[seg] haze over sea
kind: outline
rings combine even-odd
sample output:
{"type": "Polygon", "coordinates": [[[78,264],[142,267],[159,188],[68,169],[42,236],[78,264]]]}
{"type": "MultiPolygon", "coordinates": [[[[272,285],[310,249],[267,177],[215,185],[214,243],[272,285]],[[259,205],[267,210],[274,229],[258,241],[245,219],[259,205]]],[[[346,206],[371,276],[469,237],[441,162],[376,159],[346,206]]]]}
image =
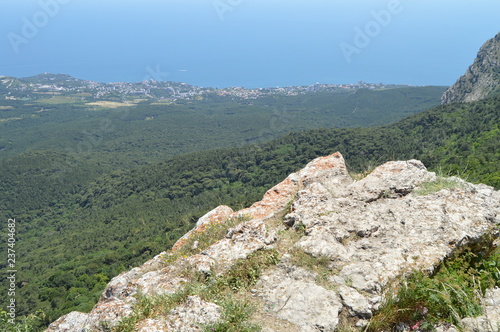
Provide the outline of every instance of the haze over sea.
{"type": "Polygon", "coordinates": [[[0,0],[0,75],[24,77],[46,72],[68,74],[78,78],[104,82],[137,81],[148,79],[176,81],[202,86],[223,87],[233,86],[258,87],[301,85],[320,83],[354,83],[358,81],[428,85],[452,85],[474,59],[479,47],[500,30],[500,0],[358,0],[70,0],[0,0]]]}

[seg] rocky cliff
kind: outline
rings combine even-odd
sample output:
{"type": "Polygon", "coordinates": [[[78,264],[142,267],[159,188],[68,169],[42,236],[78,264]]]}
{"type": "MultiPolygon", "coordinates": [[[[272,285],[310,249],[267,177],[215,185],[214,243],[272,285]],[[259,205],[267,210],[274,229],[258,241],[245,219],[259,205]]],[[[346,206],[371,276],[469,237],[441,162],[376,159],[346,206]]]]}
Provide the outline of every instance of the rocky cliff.
{"type": "Polygon", "coordinates": [[[470,102],[479,100],[500,92],[500,33],[493,38],[486,42],[481,48],[473,64],[469,67],[464,75],[458,79],[458,81],[445,92],[442,98],[442,103],[447,104],[457,102],[470,102]]]}
{"type": "MultiPolygon", "coordinates": [[[[445,180],[454,185],[447,189],[424,192],[420,189],[438,178],[418,160],[388,162],[378,167],[365,178],[354,180],[350,176],[340,153],[312,160],[304,169],[290,175],[282,182],[269,190],[260,201],[248,208],[237,212],[226,206],[218,207],[200,219],[195,228],[179,240],[170,251],[162,253],[143,265],[121,274],[111,281],[90,313],[73,312],[52,323],[47,331],[104,331],[114,328],[133,331],[201,331],[209,326],[218,331],[227,330],[215,324],[230,321],[237,316],[234,303],[238,302],[256,308],[247,318],[249,324],[260,325],[263,331],[334,331],[347,322],[360,328],[365,326],[383,303],[385,292],[391,284],[416,270],[431,272],[460,249],[497,238],[500,221],[500,193],[485,185],[473,185],[456,178],[445,180]]],[[[467,318],[463,326],[493,326],[498,323],[500,291],[492,289],[485,300],[485,315],[479,318],[467,318]]]]}

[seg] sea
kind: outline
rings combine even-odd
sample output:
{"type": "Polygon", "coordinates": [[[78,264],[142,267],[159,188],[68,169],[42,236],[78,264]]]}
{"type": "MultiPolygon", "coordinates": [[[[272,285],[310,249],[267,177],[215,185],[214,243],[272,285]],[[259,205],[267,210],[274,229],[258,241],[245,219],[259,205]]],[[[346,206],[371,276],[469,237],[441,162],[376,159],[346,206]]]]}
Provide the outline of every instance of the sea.
{"type": "Polygon", "coordinates": [[[423,1],[375,0],[371,1],[283,0],[155,0],[144,1],[128,0],[72,0],[0,1],[0,76],[25,77],[47,72],[68,74],[81,79],[105,82],[138,81],[148,80],[185,82],[193,85],[219,88],[237,86],[249,88],[303,85],[322,83],[340,84],[361,82],[424,85],[452,85],[473,61],[481,45],[499,31],[500,1],[423,1]]]}

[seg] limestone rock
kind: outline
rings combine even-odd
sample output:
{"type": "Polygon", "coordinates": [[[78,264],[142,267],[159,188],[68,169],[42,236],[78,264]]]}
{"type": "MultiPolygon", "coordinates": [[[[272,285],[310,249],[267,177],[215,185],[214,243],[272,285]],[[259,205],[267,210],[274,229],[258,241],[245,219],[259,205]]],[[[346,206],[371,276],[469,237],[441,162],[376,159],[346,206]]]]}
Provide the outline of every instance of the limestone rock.
{"type": "Polygon", "coordinates": [[[187,298],[186,303],[179,306],[166,315],[166,319],[169,323],[171,331],[187,332],[190,331],[201,331],[203,326],[209,324],[217,322],[221,317],[222,310],[218,305],[201,300],[198,296],[191,296],[187,298]]]}
{"type": "Polygon", "coordinates": [[[59,331],[62,332],[68,332],[77,331],[86,325],[84,324],[88,318],[88,314],[77,312],[72,312],[54,321],[45,332],[59,331]]]}
{"type": "Polygon", "coordinates": [[[495,289],[490,289],[486,291],[485,299],[483,299],[483,303],[485,315],[490,322],[494,329],[496,331],[500,329],[500,288],[493,288],[495,289]]]}
{"type": "Polygon", "coordinates": [[[162,319],[146,319],[141,321],[136,325],[135,330],[135,331],[140,332],[153,332],[166,331],[170,331],[170,329],[166,321],[162,319]]]}
{"type": "Polygon", "coordinates": [[[458,79],[458,81],[445,92],[442,97],[442,103],[445,104],[456,102],[470,102],[482,99],[500,93],[500,32],[495,37],[486,42],[481,48],[473,64],[469,67],[464,75],[458,79]]]}
{"type": "Polygon", "coordinates": [[[135,327],[135,331],[142,332],[155,332],[164,331],[181,332],[202,331],[204,326],[218,321],[221,316],[221,308],[215,304],[204,301],[197,296],[191,296],[187,298],[186,302],[170,311],[165,317],[153,319],[145,319],[137,323],[135,327]]]}
{"type": "Polygon", "coordinates": [[[284,181],[267,191],[262,200],[254,204],[250,207],[242,210],[237,213],[239,215],[246,215],[256,219],[264,219],[273,217],[278,212],[282,211],[290,202],[301,187],[308,184],[318,182],[323,183],[330,188],[336,187],[341,188],[347,183],[353,182],[349,176],[342,155],[338,152],[329,156],[317,158],[309,163],[301,170],[288,176],[284,181]]]}
{"type": "Polygon", "coordinates": [[[493,328],[490,324],[489,320],[484,316],[478,316],[480,317],[476,317],[472,318],[470,317],[462,319],[461,323],[462,325],[462,330],[465,332],[490,332],[497,331],[497,329],[493,329],[493,328]]]}
{"type": "Polygon", "coordinates": [[[367,318],[372,317],[371,306],[367,299],[362,295],[355,289],[350,287],[342,286],[339,289],[339,293],[342,300],[343,305],[348,308],[352,316],[367,318]]]}
{"type": "Polygon", "coordinates": [[[260,219],[242,223],[229,230],[225,238],[219,241],[201,253],[217,262],[220,267],[226,269],[232,265],[239,259],[243,259],[257,250],[261,249],[275,241],[276,237],[274,233],[268,234],[264,222],[260,219]]]}
{"type": "Polygon", "coordinates": [[[268,310],[276,314],[278,318],[286,320],[300,327],[300,331],[333,331],[337,325],[339,320],[338,316],[342,306],[340,299],[336,292],[324,288],[318,285],[314,281],[316,275],[301,268],[281,266],[270,271],[263,276],[257,285],[257,294],[264,299],[268,310]]]}
{"type": "Polygon", "coordinates": [[[500,288],[496,288],[487,290],[482,302],[484,314],[482,316],[471,318],[465,318],[461,321],[462,327],[464,332],[491,332],[500,330],[500,288]]]}
{"type": "Polygon", "coordinates": [[[222,205],[217,207],[200,218],[197,222],[195,227],[190,231],[183,236],[178,240],[176,242],[172,247],[172,251],[176,251],[182,247],[186,240],[190,238],[192,234],[198,232],[202,232],[207,227],[211,224],[224,221],[228,219],[234,212],[230,207],[222,205]]]}
{"type": "Polygon", "coordinates": [[[435,330],[437,332],[458,332],[458,330],[454,325],[448,324],[441,324],[437,326],[436,325],[435,330]]]}
{"type": "Polygon", "coordinates": [[[317,158],[311,162],[303,169],[296,173],[301,180],[301,184],[305,187],[315,183],[319,183],[329,190],[334,191],[337,189],[341,189],[353,181],[348,173],[343,156],[338,152],[329,156],[317,158]]]}
{"type": "Polygon", "coordinates": [[[78,331],[87,329],[88,330],[105,330],[116,326],[122,318],[132,314],[132,305],[120,300],[109,302],[99,302],[93,309],[91,313],[87,314],[76,312],[72,312],[60,318],[51,324],[47,330],[47,332],[58,331],[78,331]]]}
{"type": "Polygon", "coordinates": [[[422,162],[415,160],[407,161],[395,161],[386,163],[378,167],[365,178],[363,180],[356,182],[349,187],[351,194],[354,199],[369,202],[382,198],[397,198],[408,194],[420,183],[434,181],[436,177],[435,173],[428,172],[422,162]]]}
{"type": "MultiPolygon", "coordinates": [[[[299,192],[293,207],[292,218],[301,222],[306,228],[306,233],[295,246],[316,257],[323,256],[328,257],[340,272],[329,280],[336,285],[353,287],[360,294],[372,294],[362,299],[356,296],[357,310],[349,309],[363,318],[379,306],[382,292],[388,282],[415,269],[431,271],[445,258],[451,255],[459,247],[478,241],[499,223],[500,197],[491,187],[470,185],[462,189],[443,190],[427,196],[419,196],[410,193],[422,182],[435,180],[435,174],[428,172],[420,162],[412,160],[404,162],[392,162],[382,165],[364,179],[347,186],[347,190],[332,193],[319,183],[312,184],[299,192]]],[[[345,299],[355,300],[341,287],[345,299]]]]}

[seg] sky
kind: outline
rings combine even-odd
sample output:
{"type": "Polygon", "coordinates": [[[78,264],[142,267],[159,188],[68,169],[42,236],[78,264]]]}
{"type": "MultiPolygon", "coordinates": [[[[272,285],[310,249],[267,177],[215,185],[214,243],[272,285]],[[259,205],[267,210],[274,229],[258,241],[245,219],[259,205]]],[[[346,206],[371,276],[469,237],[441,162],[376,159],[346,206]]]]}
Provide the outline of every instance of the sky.
{"type": "Polygon", "coordinates": [[[0,0],[0,75],[24,77],[46,72],[68,74],[81,79],[105,82],[156,80],[181,82],[207,87],[241,86],[249,88],[331,83],[336,84],[364,82],[422,85],[452,85],[473,61],[481,45],[500,31],[500,1],[496,0],[0,0]]]}

